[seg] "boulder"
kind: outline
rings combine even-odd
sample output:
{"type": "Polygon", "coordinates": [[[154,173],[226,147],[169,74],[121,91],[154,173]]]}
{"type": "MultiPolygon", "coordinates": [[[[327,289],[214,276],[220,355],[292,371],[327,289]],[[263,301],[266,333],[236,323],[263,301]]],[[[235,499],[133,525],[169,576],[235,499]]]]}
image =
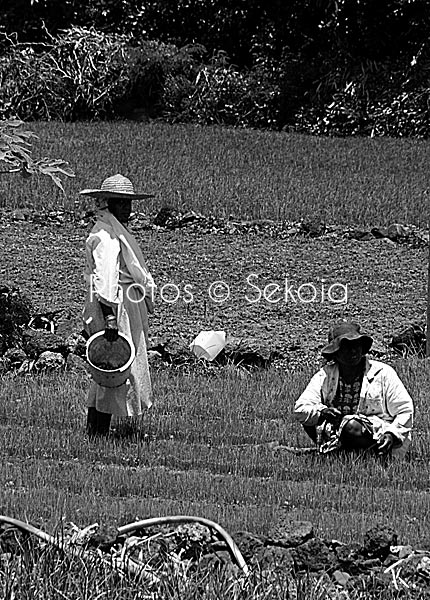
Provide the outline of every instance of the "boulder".
{"type": "Polygon", "coordinates": [[[374,239],[374,235],[369,231],[356,229],[350,232],[349,234],[349,238],[361,241],[369,241],[373,239],[374,239]]]}
{"type": "Polygon", "coordinates": [[[408,323],[392,335],[389,346],[404,357],[415,355],[419,357],[424,357],[426,353],[426,335],[424,325],[413,323],[408,323]]]}
{"type": "Polygon", "coordinates": [[[67,357],[66,362],[66,369],[71,372],[76,373],[80,373],[84,374],[89,373],[88,368],[87,362],[81,357],[73,353],[69,353],[67,357]]]}
{"type": "Polygon", "coordinates": [[[245,560],[249,561],[264,547],[265,539],[255,534],[245,531],[239,531],[234,534],[233,538],[235,542],[242,554],[245,560]]]}
{"type": "Polygon", "coordinates": [[[77,333],[72,333],[65,339],[65,345],[69,353],[72,353],[80,357],[86,357],[86,340],[81,334],[77,333]]]}
{"type": "Polygon", "coordinates": [[[326,571],[332,569],[337,563],[336,556],[320,538],[313,538],[293,549],[292,551],[296,566],[296,569],[300,571],[312,571],[310,572],[326,571]]]}
{"type": "Polygon", "coordinates": [[[287,548],[296,547],[306,542],[314,537],[314,532],[312,523],[308,521],[303,521],[287,520],[281,519],[274,527],[270,529],[267,538],[267,544],[274,545],[287,548]]]}
{"type": "Polygon", "coordinates": [[[17,348],[11,348],[4,353],[3,358],[7,359],[10,363],[10,367],[13,369],[19,368],[23,362],[27,359],[27,356],[23,349],[17,348]]]}
{"type": "Polygon", "coordinates": [[[377,558],[384,560],[390,553],[390,548],[397,545],[397,534],[391,526],[379,524],[365,532],[363,549],[364,553],[370,558],[377,558]]]}
{"type": "Polygon", "coordinates": [[[374,237],[380,239],[388,237],[388,229],[384,227],[375,227],[371,229],[371,232],[374,237]]]}
{"type": "Polygon", "coordinates": [[[362,564],[364,559],[362,546],[357,541],[349,544],[341,545],[335,548],[335,552],[338,562],[343,570],[347,571],[354,574],[362,571],[363,569],[362,564]]]}
{"type": "Polygon", "coordinates": [[[304,220],[301,224],[301,232],[305,233],[310,237],[318,237],[323,236],[326,231],[326,226],[323,222],[318,219],[314,218],[315,219],[308,219],[304,220]]]}
{"type": "Polygon", "coordinates": [[[294,571],[295,565],[293,554],[291,549],[275,546],[259,546],[256,550],[252,557],[249,560],[249,564],[254,567],[258,566],[259,570],[281,571],[282,572],[294,571]]]}
{"type": "Polygon", "coordinates": [[[394,241],[398,241],[402,239],[407,239],[410,235],[410,229],[402,224],[397,223],[393,223],[388,226],[387,233],[387,237],[394,241]]]}
{"type": "Polygon", "coordinates": [[[229,337],[223,351],[216,357],[216,362],[223,364],[229,362],[246,366],[251,366],[261,368],[265,368],[271,363],[273,359],[279,357],[279,353],[263,343],[258,338],[243,338],[229,337]]]}
{"type": "Polygon", "coordinates": [[[333,572],[333,578],[336,583],[342,587],[347,587],[349,581],[350,581],[351,577],[352,576],[347,573],[343,571],[337,570],[333,572]]]}
{"type": "Polygon", "coordinates": [[[38,358],[35,363],[34,367],[36,371],[53,371],[62,369],[65,365],[65,360],[62,354],[57,352],[45,351],[38,358]]]}

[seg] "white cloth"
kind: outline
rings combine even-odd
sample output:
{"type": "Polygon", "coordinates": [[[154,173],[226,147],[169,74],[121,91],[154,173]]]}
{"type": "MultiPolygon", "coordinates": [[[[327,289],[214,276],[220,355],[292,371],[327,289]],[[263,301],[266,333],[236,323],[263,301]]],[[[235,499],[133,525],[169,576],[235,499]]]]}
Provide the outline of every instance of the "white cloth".
{"type": "Polygon", "coordinates": [[[153,301],[155,286],[152,276],[146,266],[142,252],[134,237],[108,210],[99,210],[97,214],[97,221],[87,240],[86,247],[87,260],[86,279],[88,285],[93,285],[93,290],[97,298],[114,308],[122,300],[119,294],[118,282],[120,275],[123,282],[133,283],[149,301],[153,301]],[[124,264],[120,272],[118,257],[120,253],[124,264]]]}
{"type": "Polygon", "coordinates": [[[134,342],[136,357],[131,368],[130,376],[126,383],[116,388],[105,388],[93,382],[90,387],[87,405],[100,411],[120,416],[139,416],[144,406],[150,407],[152,403],[152,393],[147,354],[148,325],[147,294],[151,294],[154,287],[153,279],[146,266],[136,241],[127,229],[108,211],[101,211],[95,224],[86,241],[86,263],[85,276],[87,283],[87,295],[83,311],[84,328],[89,335],[105,329],[105,323],[100,302],[111,306],[117,318],[118,330],[134,342]]]}
{"type": "MultiPolygon", "coordinates": [[[[365,416],[373,426],[373,438],[377,441],[388,431],[396,437],[393,455],[401,456],[405,454],[410,443],[414,412],[413,401],[394,369],[388,365],[378,361],[366,358],[366,364],[360,394],[360,398],[356,414],[365,416]]],[[[337,389],[339,378],[339,366],[333,362],[327,364],[314,375],[304,391],[295,403],[294,412],[295,419],[306,426],[316,426],[322,409],[332,406],[337,389]]]]}

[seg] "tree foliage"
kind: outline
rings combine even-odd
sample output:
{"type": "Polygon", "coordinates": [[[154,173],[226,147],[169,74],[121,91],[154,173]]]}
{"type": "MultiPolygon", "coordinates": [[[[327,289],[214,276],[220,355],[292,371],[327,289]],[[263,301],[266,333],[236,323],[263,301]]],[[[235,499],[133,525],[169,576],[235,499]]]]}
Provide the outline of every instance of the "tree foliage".
{"type": "MultiPolygon", "coordinates": [[[[3,10],[4,52],[17,42],[17,31],[20,43],[30,42],[36,55],[45,53],[44,44],[52,44],[52,36],[64,37],[63,29],[94,29],[104,36],[123,36],[135,51],[129,53],[127,61],[132,63],[128,93],[134,98],[137,87],[142,91],[152,69],[153,79],[152,98],[144,91],[145,102],[149,112],[158,116],[162,113],[176,119],[190,119],[198,110],[197,121],[206,113],[209,121],[238,122],[251,125],[252,118],[244,119],[228,109],[223,117],[213,115],[216,93],[225,98],[226,88],[230,90],[226,105],[236,102],[238,80],[242,82],[244,99],[249,97],[249,85],[261,85],[264,109],[258,110],[254,123],[258,127],[271,109],[265,126],[286,126],[345,135],[380,131],[417,132],[422,136],[427,124],[426,104],[430,58],[430,3],[425,0],[295,0],[117,0],[16,0],[3,10]],[[188,68],[180,56],[182,83],[165,52],[168,47],[177,48],[202,47],[206,49],[205,66],[188,54],[188,68]],[[206,90],[203,95],[213,106],[192,106],[202,95],[202,83],[210,81],[214,88],[211,94],[206,90]],[[220,51],[229,58],[229,68],[223,75],[218,64],[215,69],[211,58],[219,56],[220,51]],[[158,44],[162,51],[158,61],[148,50],[140,51],[144,43],[158,44]],[[412,111],[408,124],[404,111],[412,111]],[[205,70],[208,78],[196,77],[205,70]]],[[[94,113],[93,117],[108,116],[118,109],[108,104],[107,108],[94,113]]],[[[246,100],[241,106],[247,111],[246,100]]],[[[261,102],[252,97],[250,102],[261,102]]]]}

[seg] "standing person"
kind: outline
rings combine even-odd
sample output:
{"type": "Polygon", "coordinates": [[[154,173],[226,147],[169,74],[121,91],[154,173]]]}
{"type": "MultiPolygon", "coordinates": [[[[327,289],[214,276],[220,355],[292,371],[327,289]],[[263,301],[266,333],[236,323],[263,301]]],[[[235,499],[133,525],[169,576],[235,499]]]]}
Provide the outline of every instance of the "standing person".
{"type": "Polygon", "coordinates": [[[144,406],[150,408],[152,393],[147,354],[148,330],[148,314],[153,312],[154,281],[146,266],[142,253],[135,239],[126,227],[131,213],[132,200],[153,197],[146,193],[135,193],[131,181],[118,173],[104,180],[100,189],[84,189],[79,194],[95,198],[97,220],[86,241],[86,263],[85,276],[87,284],[87,294],[83,312],[84,327],[88,335],[104,330],[108,341],[116,341],[119,331],[133,341],[136,353],[129,378],[123,385],[115,388],[105,388],[91,381],[88,397],[87,434],[91,436],[108,434],[112,415],[133,417],[141,415],[144,406]]]}
{"type": "Polygon", "coordinates": [[[361,333],[358,323],[340,321],[329,330],[329,343],[322,350],[322,354],[329,362],[313,376],[307,387],[295,403],[294,412],[295,419],[303,425],[306,432],[319,447],[320,452],[324,453],[341,448],[350,449],[365,449],[374,448],[379,455],[391,454],[398,457],[404,457],[410,444],[410,434],[413,424],[414,407],[410,396],[394,369],[388,365],[366,357],[374,340],[368,335],[361,333]]]}

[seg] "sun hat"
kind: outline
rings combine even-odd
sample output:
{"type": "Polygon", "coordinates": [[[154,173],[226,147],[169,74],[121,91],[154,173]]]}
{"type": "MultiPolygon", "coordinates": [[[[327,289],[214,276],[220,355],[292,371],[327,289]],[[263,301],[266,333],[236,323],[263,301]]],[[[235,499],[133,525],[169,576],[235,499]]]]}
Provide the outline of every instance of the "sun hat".
{"type": "Polygon", "coordinates": [[[141,199],[154,197],[154,194],[142,193],[135,193],[132,182],[126,177],[120,174],[116,174],[105,179],[102,183],[100,189],[85,189],[80,191],[80,195],[90,196],[94,198],[119,199],[141,199]]]}
{"type": "Polygon", "coordinates": [[[366,334],[360,332],[360,327],[358,323],[346,321],[342,321],[334,324],[329,330],[328,341],[329,343],[323,348],[321,352],[324,357],[328,359],[332,359],[334,354],[339,350],[342,340],[348,340],[350,341],[361,340],[364,355],[370,350],[373,342],[373,338],[366,334]]]}

